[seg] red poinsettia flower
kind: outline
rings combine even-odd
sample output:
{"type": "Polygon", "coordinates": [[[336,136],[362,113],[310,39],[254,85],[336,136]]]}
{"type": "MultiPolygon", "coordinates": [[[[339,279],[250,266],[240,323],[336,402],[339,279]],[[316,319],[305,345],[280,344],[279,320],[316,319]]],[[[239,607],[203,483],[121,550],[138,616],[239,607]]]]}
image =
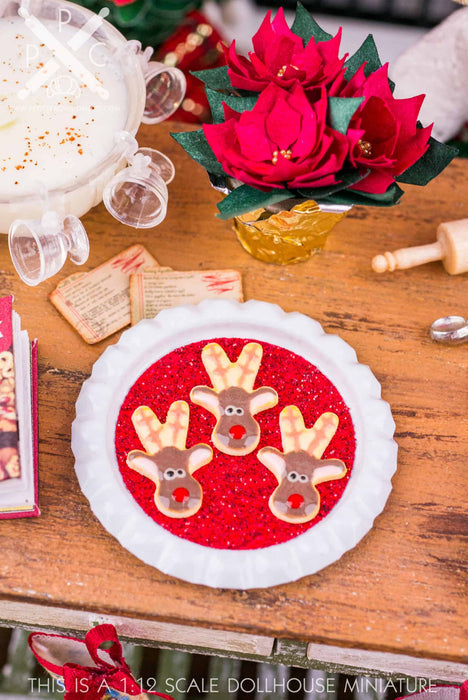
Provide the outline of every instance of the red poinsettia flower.
{"type": "Polygon", "coordinates": [[[135,0],[112,0],[113,3],[117,6],[123,6],[131,4],[132,4],[137,1],[135,0]]]}
{"type": "Polygon", "coordinates": [[[361,139],[350,148],[350,160],[353,167],[371,170],[368,176],[349,188],[359,191],[377,194],[384,193],[397,177],[419,160],[428,148],[432,127],[418,128],[417,121],[424,95],[403,99],[395,99],[391,91],[388,80],[388,65],[386,64],[365,78],[363,64],[348,83],[341,83],[340,87],[332,91],[340,97],[364,97],[365,99],[351,120],[349,128],[362,132],[361,139]]]}
{"type": "Polygon", "coordinates": [[[312,37],[305,47],[302,38],[293,33],[287,24],[281,7],[272,22],[270,22],[271,11],[268,12],[258,31],[252,39],[254,51],[249,53],[249,59],[236,53],[234,41],[225,51],[226,59],[229,68],[228,73],[233,87],[258,92],[264,89],[272,82],[289,89],[297,79],[305,89],[330,85],[342,71],[346,56],[340,59],[338,55],[341,38],[341,28],[334,38],[327,41],[316,43],[312,37]]]}
{"type": "Polygon", "coordinates": [[[349,150],[349,139],[326,124],[327,106],[326,90],[321,90],[319,98],[310,103],[300,83],[296,83],[289,92],[271,83],[260,95],[252,110],[239,113],[224,105],[225,121],[219,124],[203,126],[206,139],[226,174],[262,190],[287,187],[296,188],[321,187],[334,184],[338,181],[336,175],[341,169],[349,150]]]}

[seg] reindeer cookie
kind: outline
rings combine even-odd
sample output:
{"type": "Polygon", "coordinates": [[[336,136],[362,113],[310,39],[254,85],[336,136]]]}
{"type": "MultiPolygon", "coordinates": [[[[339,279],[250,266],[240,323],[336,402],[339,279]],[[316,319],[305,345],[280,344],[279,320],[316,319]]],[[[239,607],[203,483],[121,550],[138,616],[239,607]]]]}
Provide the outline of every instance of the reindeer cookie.
{"type": "Polygon", "coordinates": [[[203,496],[202,487],[192,475],[197,470],[212,460],[212,450],[207,444],[197,444],[189,449],[185,448],[189,422],[189,405],[184,401],[176,401],[171,404],[167,415],[166,423],[162,424],[148,406],[139,406],[132,415],[132,422],[143,446],[146,451],[132,450],[127,457],[127,465],[131,468],[154,482],[156,486],[154,501],[158,509],[164,514],[173,518],[184,518],[195,514],[201,506],[203,496]]]}
{"type": "Polygon", "coordinates": [[[258,452],[258,458],[278,479],[279,485],[270,497],[269,501],[270,509],[277,518],[290,523],[304,523],[314,519],[320,508],[320,495],[315,485],[322,482],[342,478],[346,473],[346,466],[341,460],[335,459],[320,460],[322,455],[336,432],[338,425],[338,417],[333,413],[323,413],[311,429],[306,429],[301,412],[296,406],[287,406],[280,413],[280,427],[282,439],[283,453],[272,447],[265,447],[258,452]]]}
{"type": "Polygon", "coordinates": [[[254,416],[258,413],[276,405],[278,401],[278,396],[275,390],[267,386],[252,390],[260,365],[263,352],[261,344],[252,342],[244,346],[236,362],[231,363],[223,348],[218,343],[210,343],[202,349],[202,361],[212,383],[212,388],[207,386],[197,386],[192,389],[190,397],[194,403],[205,408],[215,416],[217,421],[212,434],[213,444],[223,453],[236,456],[246,455],[254,451],[260,441],[260,428],[254,416]]]}

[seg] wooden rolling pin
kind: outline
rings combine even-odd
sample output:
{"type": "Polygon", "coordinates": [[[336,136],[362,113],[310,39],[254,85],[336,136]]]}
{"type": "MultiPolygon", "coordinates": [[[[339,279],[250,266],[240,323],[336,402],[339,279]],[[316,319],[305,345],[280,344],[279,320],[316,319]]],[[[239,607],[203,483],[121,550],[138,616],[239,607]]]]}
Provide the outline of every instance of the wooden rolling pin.
{"type": "Polygon", "coordinates": [[[441,260],[447,272],[452,275],[468,272],[468,219],[463,219],[440,224],[437,230],[437,241],[430,244],[409,248],[405,248],[375,256],[372,261],[372,269],[376,272],[381,273],[398,269],[405,269],[434,261],[441,260]]]}

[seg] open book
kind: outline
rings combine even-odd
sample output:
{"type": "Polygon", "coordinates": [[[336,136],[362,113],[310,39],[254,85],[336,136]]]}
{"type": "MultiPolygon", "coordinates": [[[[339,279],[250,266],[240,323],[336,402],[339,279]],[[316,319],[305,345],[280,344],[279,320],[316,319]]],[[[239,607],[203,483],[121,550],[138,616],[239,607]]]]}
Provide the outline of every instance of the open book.
{"type": "Polygon", "coordinates": [[[12,296],[0,298],[0,518],[28,517],[40,515],[37,500],[37,341],[30,343],[27,331],[21,329],[19,315],[12,310],[12,296]]]}

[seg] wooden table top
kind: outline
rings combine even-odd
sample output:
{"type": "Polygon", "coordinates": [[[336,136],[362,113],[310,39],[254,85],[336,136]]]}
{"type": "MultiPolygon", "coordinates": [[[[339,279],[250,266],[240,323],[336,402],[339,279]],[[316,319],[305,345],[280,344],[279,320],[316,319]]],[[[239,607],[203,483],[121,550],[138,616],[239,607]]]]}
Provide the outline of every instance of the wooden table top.
{"type": "Polygon", "coordinates": [[[175,125],[142,128],[139,143],[161,149],[175,161],[177,175],[170,189],[170,206],[166,221],[153,231],[137,231],[114,222],[101,204],[84,218],[91,242],[91,256],[83,269],[91,269],[135,242],[143,242],[160,263],[179,270],[239,268],[243,273],[245,296],[280,304],[287,311],[297,310],[316,318],[327,332],[336,333],[356,349],[360,362],[369,365],[381,383],[383,396],[392,406],[400,458],[388,504],[367,536],[336,563],[309,578],[270,589],[249,591],[217,590],[178,581],[140,562],[107,533],[94,516],[76,481],[70,444],[70,428],[79,391],[101,353],[119,334],[95,346],[86,345],[47,299],[59,280],[77,269],[69,262],[57,278],[30,290],[17,279],[10,262],[6,235],[0,240],[1,294],[15,294],[15,307],[31,337],[39,338],[40,518],[0,522],[0,600],[19,601],[205,627],[461,662],[466,661],[468,604],[466,592],[467,395],[468,345],[447,347],[430,341],[427,328],[435,318],[450,314],[466,314],[467,276],[450,277],[437,262],[413,270],[378,276],[370,270],[370,259],[379,252],[433,241],[438,222],[468,217],[468,161],[457,160],[427,188],[409,187],[401,205],[390,209],[356,208],[337,226],[324,251],[306,263],[282,268],[258,262],[241,249],[228,223],[214,217],[218,194],[209,187],[207,176],[168,135],[175,125]]]}

